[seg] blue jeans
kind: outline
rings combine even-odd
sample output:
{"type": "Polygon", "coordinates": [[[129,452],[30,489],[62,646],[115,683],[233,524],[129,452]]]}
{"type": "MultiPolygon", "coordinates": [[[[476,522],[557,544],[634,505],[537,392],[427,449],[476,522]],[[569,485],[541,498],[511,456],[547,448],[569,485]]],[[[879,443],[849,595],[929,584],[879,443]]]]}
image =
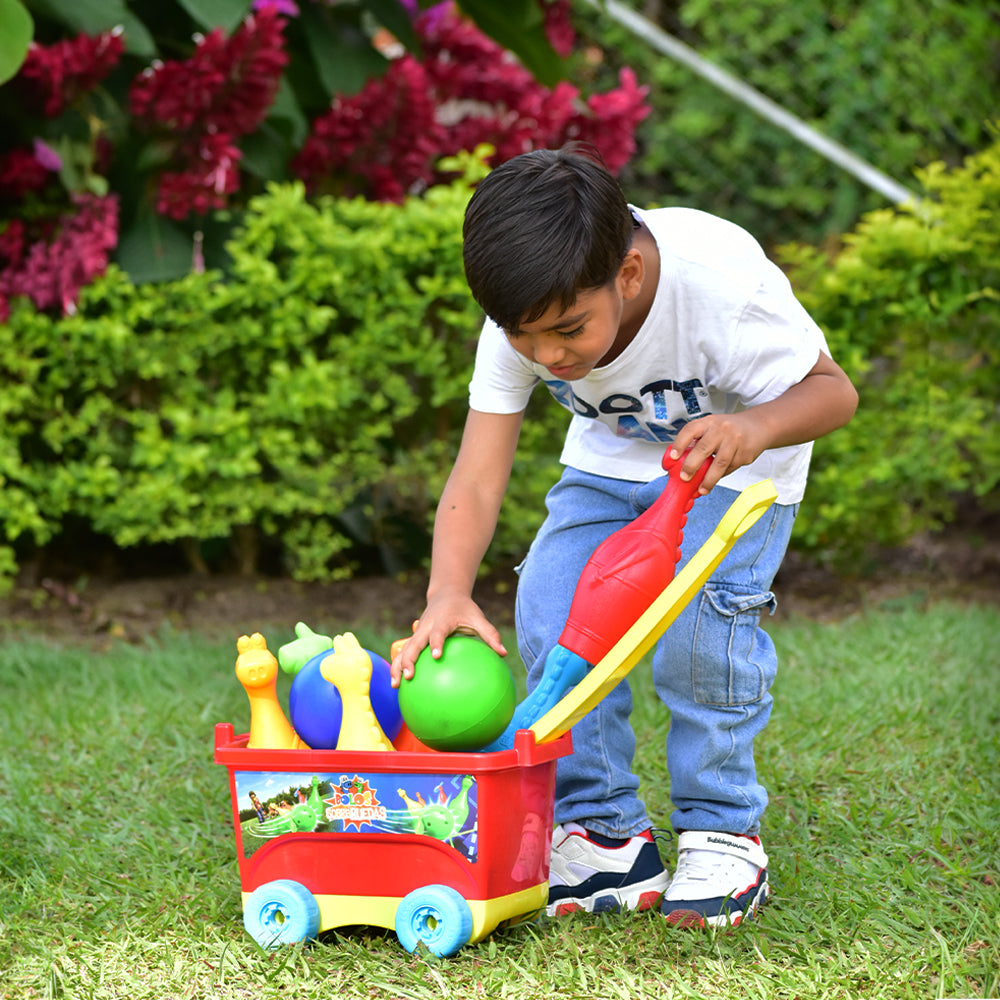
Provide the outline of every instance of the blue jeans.
{"type": "MultiPolygon", "coordinates": [[[[798,506],[772,506],[738,542],[655,647],[652,668],[656,692],[671,713],[666,748],[673,806],[673,828],[756,835],[768,796],[757,780],[752,744],[770,717],[776,662],[774,645],[759,624],[762,611],[774,612],[775,598],[769,589],[785,552],[798,506]]],[[[519,570],[516,618],[519,651],[527,667],[529,691],[538,683],[548,652],[562,633],[577,582],[591,553],[608,536],[651,505],[664,487],[666,476],[648,483],[614,480],[567,468],[546,499],[548,514],[519,570]]],[[[633,698],[626,678],[573,728],[573,754],[558,761],[555,816],[557,823],[578,822],[597,833],[625,839],[651,826],[632,769],[636,740],[629,721],[633,698]]],[[[738,493],[717,485],[707,496],[695,500],[685,528],[679,569],[710,535],[738,493]]]]}

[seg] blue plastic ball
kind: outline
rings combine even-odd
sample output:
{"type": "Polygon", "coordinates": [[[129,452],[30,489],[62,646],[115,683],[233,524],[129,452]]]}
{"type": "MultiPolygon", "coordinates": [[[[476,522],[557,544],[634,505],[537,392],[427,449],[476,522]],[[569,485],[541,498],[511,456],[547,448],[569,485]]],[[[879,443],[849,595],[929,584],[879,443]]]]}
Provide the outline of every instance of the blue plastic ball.
{"type": "MultiPolygon", "coordinates": [[[[342,708],[341,697],[335,686],[322,676],[319,664],[334,651],[330,649],[317,654],[295,675],[289,694],[289,710],[293,727],[305,744],[314,749],[336,749],[342,721],[342,708]]],[[[403,720],[399,706],[397,690],[392,687],[390,666],[386,660],[366,649],[372,664],[372,672],[369,696],[376,717],[383,731],[390,740],[394,740],[402,727],[403,720]]]]}

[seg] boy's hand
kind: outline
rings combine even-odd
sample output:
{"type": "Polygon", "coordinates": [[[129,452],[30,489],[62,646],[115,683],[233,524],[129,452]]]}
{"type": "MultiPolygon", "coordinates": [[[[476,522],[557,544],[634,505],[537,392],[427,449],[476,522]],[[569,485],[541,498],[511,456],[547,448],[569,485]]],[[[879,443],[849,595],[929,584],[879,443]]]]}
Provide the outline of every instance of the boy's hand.
{"type": "Polygon", "coordinates": [[[715,456],[699,488],[699,495],[706,495],[723,476],[753,462],[768,446],[764,430],[751,409],[732,414],[718,414],[701,417],[684,425],[670,449],[670,458],[675,459],[690,448],[681,468],[680,478],[685,481],[690,480],[708,457],[715,456]]]}
{"type": "Polygon", "coordinates": [[[441,594],[429,600],[427,608],[415,624],[413,635],[393,658],[391,665],[391,685],[398,688],[402,680],[413,677],[416,659],[425,648],[430,646],[432,657],[440,658],[445,638],[456,632],[478,636],[502,657],[508,654],[497,630],[487,619],[476,603],[469,596],[441,594]]]}
{"type": "Polygon", "coordinates": [[[767,449],[795,445],[814,440],[849,422],[858,403],[857,393],[846,374],[827,354],[821,352],[815,365],[803,379],[772,400],[732,414],[716,414],[700,417],[684,425],[672,445],[670,455],[674,459],[690,448],[682,466],[681,479],[691,479],[708,456],[715,456],[698,492],[706,495],[722,477],[754,461],[767,449]]]}

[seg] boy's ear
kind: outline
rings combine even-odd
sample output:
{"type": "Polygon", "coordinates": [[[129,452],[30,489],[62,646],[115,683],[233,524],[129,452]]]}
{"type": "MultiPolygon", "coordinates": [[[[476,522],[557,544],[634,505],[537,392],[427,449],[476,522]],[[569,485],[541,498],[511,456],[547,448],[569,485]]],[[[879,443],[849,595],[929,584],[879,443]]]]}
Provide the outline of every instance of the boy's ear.
{"type": "Polygon", "coordinates": [[[626,300],[636,297],[641,289],[645,272],[645,263],[641,253],[636,248],[630,248],[627,252],[619,269],[618,282],[621,293],[626,300]]]}

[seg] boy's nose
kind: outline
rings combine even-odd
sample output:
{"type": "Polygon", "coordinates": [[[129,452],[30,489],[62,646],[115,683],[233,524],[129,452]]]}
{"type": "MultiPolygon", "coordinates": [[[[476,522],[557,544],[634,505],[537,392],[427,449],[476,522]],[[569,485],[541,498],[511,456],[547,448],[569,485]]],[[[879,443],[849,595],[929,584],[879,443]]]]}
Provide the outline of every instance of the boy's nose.
{"type": "Polygon", "coordinates": [[[548,367],[557,367],[566,355],[563,346],[546,338],[537,340],[533,345],[533,352],[536,363],[548,367]]]}

